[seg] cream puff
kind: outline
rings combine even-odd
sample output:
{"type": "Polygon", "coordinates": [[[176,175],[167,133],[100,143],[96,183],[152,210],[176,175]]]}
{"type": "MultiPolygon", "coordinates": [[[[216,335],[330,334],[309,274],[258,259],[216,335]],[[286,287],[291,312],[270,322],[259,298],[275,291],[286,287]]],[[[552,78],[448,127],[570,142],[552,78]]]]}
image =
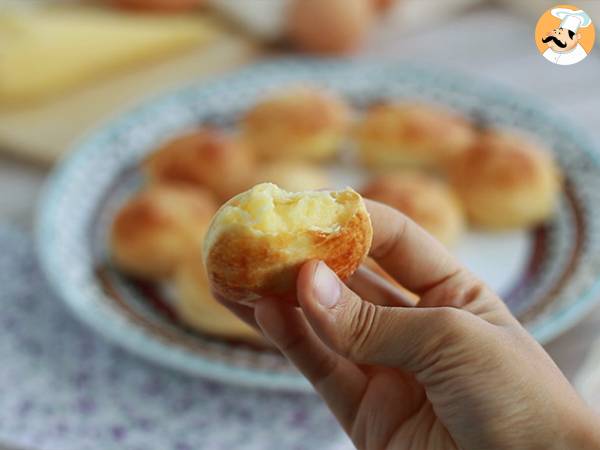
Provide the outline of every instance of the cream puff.
{"type": "Polygon", "coordinates": [[[456,242],[464,230],[465,226],[464,214],[457,198],[446,183],[430,175],[411,171],[409,172],[397,172],[381,175],[372,180],[361,192],[363,196],[386,204],[400,211],[405,214],[439,240],[446,245],[451,245],[456,242]]]}
{"type": "Polygon", "coordinates": [[[110,246],[112,258],[117,267],[129,274],[142,279],[158,280],[170,277],[183,256],[189,253],[190,249],[196,246],[200,255],[202,239],[212,216],[217,209],[217,205],[212,195],[202,189],[186,186],[162,185],[154,185],[136,194],[125,203],[116,214],[110,232],[110,246]]]}
{"type": "Polygon", "coordinates": [[[302,264],[313,259],[322,260],[343,279],[347,279],[361,263],[368,253],[372,238],[372,225],[361,196],[350,188],[340,191],[307,191],[296,193],[287,192],[270,183],[256,185],[250,190],[237,196],[222,206],[212,221],[204,242],[204,260],[208,275],[214,291],[225,298],[243,303],[250,303],[261,296],[284,297],[294,293],[297,274],[302,264]]]}
{"type": "Polygon", "coordinates": [[[475,144],[460,158],[451,167],[451,179],[454,187],[461,199],[470,220],[475,225],[492,229],[503,229],[529,227],[540,223],[551,217],[556,207],[561,189],[561,174],[550,152],[539,145],[516,133],[489,130],[480,135],[475,144]]]}
{"type": "Polygon", "coordinates": [[[311,87],[291,87],[272,95],[261,101],[248,111],[242,121],[242,133],[245,143],[254,150],[261,159],[288,159],[318,161],[329,159],[335,155],[344,137],[349,118],[348,109],[344,102],[332,94],[311,87]]]}
{"type": "Polygon", "coordinates": [[[174,139],[152,154],[143,162],[142,169],[151,182],[164,182],[190,184],[207,188],[213,191],[223,202],[236,194],[243,191],[252,185],[252,173],[254,169],[254,160],[250,151],[242,142],[229,136],[216,128],[205,127],[174,139]]]}
{"type": "Polygon", "coordinates": [[[443,107],[411,102],[399,102],[397,103],[382,103],[371,106],[355,129],[354,135],[363,163],[369,167],[379,169],[397,168],[402,166],[435,167],[443,166],[449,161],[466,151],[475,139],[475,130],[466,118],[443,107]]]}

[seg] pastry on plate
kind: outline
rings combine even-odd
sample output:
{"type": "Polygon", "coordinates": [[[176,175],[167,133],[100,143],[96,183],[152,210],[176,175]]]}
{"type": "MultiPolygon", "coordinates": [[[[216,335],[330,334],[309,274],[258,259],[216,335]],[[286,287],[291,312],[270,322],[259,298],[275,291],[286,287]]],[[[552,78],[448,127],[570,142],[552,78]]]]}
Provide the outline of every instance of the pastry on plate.
{"type": "Polygon", "coordinates": [[[245,145],[236,139],[215,128],[205,127],[176,138],[170,141],[157,151],[149,156],[143,164],[143,170],[151,181],[189,184],[209,188],[223,201],[244,190],[252,185],[251,174],[254,169],[254,161],[251,153],[245,145]]]}
{"type": "Polygon", "coordinates": [[[291,87],[272,94],[258,103],[247,112],[242,121],[243,136],[246,143],[263,159],[292,159],[318,161],[328,159],[335,155],[344,137],[349,118],[348,109],[343,101],[329,93],[311,87],[291,87]]]}
{"type": "Polygon", "coordinates": [[[255,182],[257,184],[267,182],[275,184],[285,190],[294,192],[299,191],[324,189],[331,184],[326,171],[314,165],[291,161],[280,161],[264,165],[258,169],[255,182]]]}
{"type": "Polygon", "coordinates": [[[524,137],[513,132],[488,130],[480,136],[470,150],[453,164],[450,172],[453,186],[460,197],[471,222],[477,226],[493,229],[521,228],[533,226],[550,218],[557,204],[562,182],[560,172],[549,151],[524,137]]]}
{"type": "Polygon", "coordinates": [[[350,188],[340,191],[307,191],[296,193],[287,192],[270,183],[258,185],[227,202],[213,218],[204,242],[204,261],[213,289],[223,297],[243,303],[250,303],[260,296],[286,296],[294,293],[297,274],[302,264],[313,259],[322,260],[343,279],[347,279],[356,269],[367,255],[372,241],[372,226],[362,197],[350,188]]]}
{"type": "Polygon", "coordinates": [[[362,161],[369,167],[379,169],[395,168],[399,166],[442,167],[449,161],[464,152],[472,143],[475,137],[474,129],[466,118],[443,107],[411,102],[399,102],[397,103],[381,103],[371,106],[357,125],[354,134],[362,161]]]}
{"type": "Polygon", "coordinates": [[[201,259],[198,254],[192,254],[177,267],[174,282],[176,297],[174,303],[175,311],[181,321],[196,330],[208,335],[226,339],[247,341],[247,342],[264,344],[264,339],[256,330],[241,320],[214,298],[211,292],[206,273],[201,259]]]}
{"type": "Polygon", "coordinates": [[[211,194],[199,188],[179,185],[163,185],[157,184],[143,190],[127,200],[117,213],[110,231],[110,246],[112,259],[119,268],[130,275],[143,279],[156,280],[163,279],[171,276],[182,257],[188,253],[192,247],[197,246],[199,255],[203,237],[212,216],[217,209],[216,202],[211,194]]]}
{"type": "Polygon", "coordinates": [[[464,230],[465,225],[464,214],[457,198],[446,183],[433,176],[423,173],[412,171],[400,171],[380,175],[373,179],[361,192],[366,197],[386,204],[400,211],[405,214],[439,240],[446,245],[451,245],[456,242],[464,230]]]}

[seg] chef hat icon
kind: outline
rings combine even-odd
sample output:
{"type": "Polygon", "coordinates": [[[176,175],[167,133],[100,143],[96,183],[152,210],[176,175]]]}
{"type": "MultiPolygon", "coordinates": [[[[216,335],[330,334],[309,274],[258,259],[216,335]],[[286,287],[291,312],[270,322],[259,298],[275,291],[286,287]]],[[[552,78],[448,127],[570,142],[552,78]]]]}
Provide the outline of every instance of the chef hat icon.
{"type": "Polygon", "coordinates": [[[572,31],[575,33],[581,28],[585,28],[589,26],[592,22],[590,17],[585,11],[581,10],[574,11],[570,9],[564,8],[555,8],[551,10],[551,14],[555,17],[561,19],[561,23],[560,27],[564,29],[572,31]]]}

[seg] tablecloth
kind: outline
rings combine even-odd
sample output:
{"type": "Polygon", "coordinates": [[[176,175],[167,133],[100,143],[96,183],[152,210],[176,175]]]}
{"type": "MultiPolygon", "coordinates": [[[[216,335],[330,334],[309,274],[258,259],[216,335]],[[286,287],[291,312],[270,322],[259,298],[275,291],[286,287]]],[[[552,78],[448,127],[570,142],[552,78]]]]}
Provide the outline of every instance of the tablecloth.
{"type": "Polygon", "coordinates": [[[321,400],[315,395],[266,392],[235,387],[188,377],[147,363],[109,344],[78,323],[52,293],[39,270],[32,240],[23,233],[0,226],[0,443],[41,450],[193,450],[281,450],[343,450],[353,448],[321,400]]]}

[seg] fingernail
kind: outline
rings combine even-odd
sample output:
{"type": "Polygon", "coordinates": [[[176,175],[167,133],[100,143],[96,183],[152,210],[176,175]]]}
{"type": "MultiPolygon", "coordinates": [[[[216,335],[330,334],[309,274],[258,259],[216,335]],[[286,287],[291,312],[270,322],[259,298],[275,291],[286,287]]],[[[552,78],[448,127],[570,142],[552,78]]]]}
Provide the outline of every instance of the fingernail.
{"type": "Polygon", "coordinates": [[[319,303],[326,308],[332,308],[337,304],[341,294],[341,288],[338,279],[325,263],[319,262],[316,268],[313,280],[314,284],[314,293],[319,303]]]}

